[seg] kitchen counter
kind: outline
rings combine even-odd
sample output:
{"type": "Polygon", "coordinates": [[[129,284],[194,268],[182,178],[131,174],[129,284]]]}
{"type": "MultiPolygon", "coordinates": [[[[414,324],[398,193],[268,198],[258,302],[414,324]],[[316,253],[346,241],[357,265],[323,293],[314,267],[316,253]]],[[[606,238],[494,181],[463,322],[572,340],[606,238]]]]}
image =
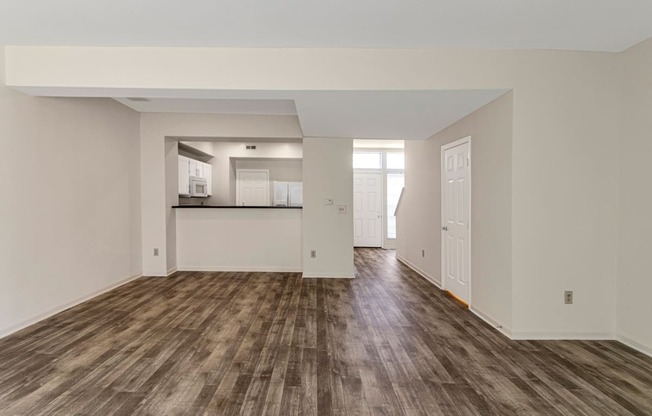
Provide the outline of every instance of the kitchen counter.
{"type": "Polygon", "coordinates": [[[300,207],[238,206],[182,205],[175,208],[205,208],[203,209],[176,209],[172,211],[176,224],[176,239],[177,269],[183,271],[257,271],[280,272],[302,272],[302,220],[303,212],[300,207]],[[233,209],[208,209],[210,208],[235,208],[233,209]]]}
{"type": "Polygon", "coordinates": [[[174,208],[208,208],[223,209],[227,208],[246,209],[302,209],[302,207],[275,206],[226,206],[204,205],[177,205],[171,207],[174,208]]]}

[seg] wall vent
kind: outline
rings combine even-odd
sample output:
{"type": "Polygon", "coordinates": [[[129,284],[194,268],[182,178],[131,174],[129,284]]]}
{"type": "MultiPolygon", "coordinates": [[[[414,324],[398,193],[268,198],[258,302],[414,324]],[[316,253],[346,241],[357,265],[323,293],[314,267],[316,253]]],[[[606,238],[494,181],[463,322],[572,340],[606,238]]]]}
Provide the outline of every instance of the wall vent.
{"type": "Polygon", "coordinates": [[[249,150],[254,150],[256,149],[256,145],[246,145],[246,149],[249,150]]]}

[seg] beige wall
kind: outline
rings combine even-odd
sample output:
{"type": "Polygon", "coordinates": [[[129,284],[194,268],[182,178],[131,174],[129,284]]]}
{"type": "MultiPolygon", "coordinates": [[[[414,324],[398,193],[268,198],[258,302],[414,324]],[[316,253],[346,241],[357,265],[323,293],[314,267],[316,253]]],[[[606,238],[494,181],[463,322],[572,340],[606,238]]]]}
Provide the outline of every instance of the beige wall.
{"type": "Polygon", "coordinates": [[[305,138],[303,144],[303,178],[304,194],[303,217],[303,277],[354,277],[353,254],[353,177],[352,158],[353,150],[352,139],[322,138],[305,138]],[[346,213],[342,214],[338,213],[337,206],[346,206],[346,213]],[[310,250],[317,250],[317,258],[310,258],[310,250]],[[324,205],[324,199],[333,199],[333,205],[324,205]]]}
{"type": "MultiPolygon", "coordinates": [[[[139,140],[139,114],[109,99],[58,99],[30,97],[0,85],[0,196],[0,337],[46,316],[66,308],[91,296],[141,274],[139,140]]],[[[0,79],[4,76],[4,54],[0,46],[0,79]]]]}
{"type": "Polygon", "coordinates": [[[471,135],[472,175],[472,268],[473,272],[472,291],[472,308],[489,320],[502,326],[509,332],[512,322],[511,230],[511,164],[513,95],[509,92],[425,141],[406,141],[405,146],[406,167],[405,174],[406,181],[404,199],[401,203],[398,219],[398,243],[397,254],[402,260],[418,269],[437,284],[441,286],[441,234],[440,229],[441,207],[441,146],[471,135]],[[427,254],[422,258],[422,249],[427,254]]]}
{"type": "MultiPolygon", "coordinates": [[[[562,51],[436,49],[416,50],[320,49],[140,48],[14,47],[7,49],[9,84],[32,92],[66,94],[144,94],[155,91],[160,94],[181,94],[193,90],[314,90],[513,89],[512,190],[512,248],[513,332],[518,337],[609,337],[614,332],[617,223],[618,166],[614,161],[620,132],[621,78],[622,54],[562,51]],[[575,305],[563,305],[563,291],[575,290],[575,305]]],[[[162,145],[150,146],[150,139],[143,137],[143,241],[145,254],[155,244],[165,244],[164,190],[155,180],[165,175],[162,162],[148,164],[149,157],[161,159],[162,145]],[[150,220],[162,225],[151,228],[150,220]]],[[[145,256],[145,270],[156,263],[155,272],[166,268],[145,256]]]]}
{"type": "Polygon", "coordinates": [[[585,61],[578,55],[568,55],[555,62],[533,59],[531,65],[540,64],[539,70],[530,69],[514,90],[514,122],[512,156],[512,219],[513,335],[518,338],[609,338],[613,335],[615,306],[613,293],[616,271],[617,164],[613,161],[618,151],[619,120],[617,116],[621,103],[619,55],[615,54],[609,58],[585,61]],[[564,305],[564,290],[574,290],[574,305],[564,305]]]}
{"type": "Polygon", "coordinates": [[[619,162],[620,166],[618,226],[618,269],[617,302],[617,333],[621,338],[652,355],[652,326],[649,321],[652,316],[652,303],[649,298],[652,293],[652,257],[650,253],[652,245],[652,193],[650,189],[650,180],[652,176],[652,96],[652,39],[630,49],[624,53],[624,74],[623,78],[624,102],[622,109],[622,127],[619,162]]]}

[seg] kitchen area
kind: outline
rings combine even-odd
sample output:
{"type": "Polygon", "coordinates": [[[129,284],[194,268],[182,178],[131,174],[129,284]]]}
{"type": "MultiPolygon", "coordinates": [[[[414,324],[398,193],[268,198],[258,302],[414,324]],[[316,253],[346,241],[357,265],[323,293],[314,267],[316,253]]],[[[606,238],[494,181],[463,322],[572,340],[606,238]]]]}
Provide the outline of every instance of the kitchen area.
{"type": "Polygon", "coordinates": [[[302,268],[302,236],[303,174],[301,141],[270,141],[260,142],[238,139],[179,140],[177,147],[177,169],[175,177],[167,175],[167,181],[175,181],[178,194],[173,207],[175,222],[177,270],[188,271],[255,271],[300,272],[302,268]]]}

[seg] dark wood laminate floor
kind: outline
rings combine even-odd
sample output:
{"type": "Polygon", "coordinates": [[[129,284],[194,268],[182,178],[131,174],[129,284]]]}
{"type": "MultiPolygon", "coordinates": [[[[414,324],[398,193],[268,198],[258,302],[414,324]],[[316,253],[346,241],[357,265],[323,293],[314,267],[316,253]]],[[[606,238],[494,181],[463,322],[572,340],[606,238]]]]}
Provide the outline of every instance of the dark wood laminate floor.
{"type": "Polygon", "coordinates": [[[355,258],[360,278],[353,280],[329,279],[301,279],[298,274],[252,273],[177,273],[171,278],[142,278],[1,340],[0,345],[0,415],[494,415],[652,415],[652,359],[614,342],[573,342],[567,341],[521,342],[509,341],[409,269],[397,262],[392,251],[357,249],[355,258]]]}

